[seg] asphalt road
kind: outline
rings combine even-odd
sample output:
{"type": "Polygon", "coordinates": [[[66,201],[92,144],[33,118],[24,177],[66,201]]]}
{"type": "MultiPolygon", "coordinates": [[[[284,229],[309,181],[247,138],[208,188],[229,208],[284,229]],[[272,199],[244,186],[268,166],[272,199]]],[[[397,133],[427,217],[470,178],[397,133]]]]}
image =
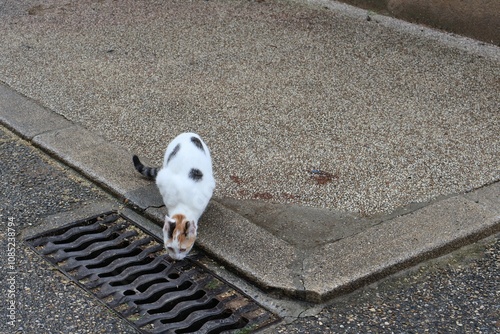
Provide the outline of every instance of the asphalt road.
{"type": "MultiPolygon", "coordinates": [[[[449,255],[400,274],[336,300],[316,316],[301,318],[291,323],[266,330],[272,333],[500,333],[500,234],[473,245],[464,248],[449,255]]],[[[14,268],[14,274],[10,274],[8,257],[2,257],[0,272],[2,297],[5,302],[1,311],[0,333],[134,333],[133,329],[126,324],[89,294],[73,284],[27,248],[20,240],[16,240],[14,268]],[[12,314],[8,308],[10,300],[14,300],[16,305],[13,321],[8,316],[12,314]],[[12,284],[14,288],[13,296],[8,296],[12,284]]],[[[49,215],[78,208],[87,203],[109,199],[105,193],[67,168],[55,162],[15,136],[0,128],[0,157],[2,162],[0,170],[0,213],[2,254],[6,251],[9,222],[17,235],[23,229],[38,223],[40,219],[49,215]]]]}
{"type": "Polygon", "coordinates": [[[23,141],[7,132],[0,125],[0,246],[2,257],[0,263],[1,300],[4,301],[1,308],[0,333],[37,333],[135,333],[135,331],[112,313],[89,294],[71,282],[26,246],[18,236],[22,229],[38,224],[42,218],[61,212],[73,210],[93,201],[98,201],[107,198],[106,194],[65,167],[51,160],[23,141]],[[8,253],[8,237],[12,230],[17,236],[13,246],[9,251],[13,254],[13,259],[4,255],[8,253]],[[10,302],[14,302],[16,307],[9,309],[10,302]]]}

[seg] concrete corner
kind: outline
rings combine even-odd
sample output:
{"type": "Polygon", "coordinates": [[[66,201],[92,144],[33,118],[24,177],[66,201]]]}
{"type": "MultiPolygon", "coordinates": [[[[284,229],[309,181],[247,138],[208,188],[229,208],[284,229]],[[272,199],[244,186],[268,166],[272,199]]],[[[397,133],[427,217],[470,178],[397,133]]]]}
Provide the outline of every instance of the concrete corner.
{"type": "Polygon", "coordinates": [[[433,204],[409,214],[394,219],[366,230],[359,234],[322,247],[318,249],[305,259],[304,266],[304,280],[305,288],[313,299],[318,302],[352,290],[402,269],[413,265],[423,260],[446,252],[459,247],[500,230],[500,216],[495,212],[461,196],[456,196],[433,204]]]}
{"type": "Polygon", "coordinates": [[[297,263],[299,259],[294,248],[286,242],[280,239],[215,201],[211,201],[200,221],[199,229],[198,246],[220,259],[226,264],[241,273],[267,290],[277,290],[294,296],[297,290],[303,290],[299,278],[301,269],[301,265],[297,263]]]}

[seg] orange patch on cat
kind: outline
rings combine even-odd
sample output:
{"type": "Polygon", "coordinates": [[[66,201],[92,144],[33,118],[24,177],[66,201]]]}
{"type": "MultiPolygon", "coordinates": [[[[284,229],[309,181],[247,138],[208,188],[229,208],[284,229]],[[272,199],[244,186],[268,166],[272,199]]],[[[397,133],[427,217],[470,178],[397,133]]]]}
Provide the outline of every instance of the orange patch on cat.
{"type": "Polygon", "coordinates": [[[182,225],[183,223],[185,226],[185,216],[181,214],[176,214],[171,217],[171,218],[176,221],[176,227],[178,227],[182,225]]]}
{"type": "Polygon", "coordinates": [[[186,237],[187,233],[186,229],[188,221],[187,221],[185,216],[181,214],[177,214],[172,216],[172,217],[176,222],[176,227],[173,234],[174,235],[178,232],[179,232],[178,241],[182,248],[188,248],[192,246],[194,242],[194,238],[188,238],[186,237]]]}

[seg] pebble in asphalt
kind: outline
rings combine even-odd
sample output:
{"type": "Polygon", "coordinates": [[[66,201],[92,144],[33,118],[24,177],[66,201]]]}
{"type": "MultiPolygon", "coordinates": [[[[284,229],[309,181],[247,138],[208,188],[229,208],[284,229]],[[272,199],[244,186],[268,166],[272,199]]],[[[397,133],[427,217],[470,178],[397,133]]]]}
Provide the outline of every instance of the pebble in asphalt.
{"type": "MultiPolygon", "coordinates": [[[[0,263],[0,298],[5,302],[1,307],[0,333],[117,333],[137,333],[133,329],[121,320],[88,293],[71,282],[27,247],[21,240],[17,239],[13,266],[12,270],[6,256],[2,256],[0,263]],[[15,300],[14,313],[7,309],[7,302],[15,300]],[[11,313],[14,318],[7,318],[11,313]]],[[[7,254],[8,222],[14,222],[13,228],[17,234],[24,228],[38,223],[41,218],[60,212],[76,209],[92,201],[98,201],[106,198],[105,194],[66,168],[52,161],[39,152],[0,127],[0,158],[2,162],[0,170],[0,244],[1,254],[7,254]]]]}

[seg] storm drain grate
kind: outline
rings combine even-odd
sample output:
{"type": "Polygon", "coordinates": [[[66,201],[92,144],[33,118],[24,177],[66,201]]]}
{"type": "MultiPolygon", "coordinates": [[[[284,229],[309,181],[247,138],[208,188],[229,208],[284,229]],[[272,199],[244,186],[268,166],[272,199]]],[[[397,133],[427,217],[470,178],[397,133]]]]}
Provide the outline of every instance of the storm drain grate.
{"type": "Polygon", "coordinates": [[[162,242],[137,226],[126,217],[114,212],[109,212],[70,224],[64,227],[41,234],[26,240],[32,248],[78,284],[91,292],[144,333],[248,333],[273,323],[278,320],[277,316],[265,309],[254,301],[194,261],[188,260],[176,262],[167,259],[162,242]]]}

